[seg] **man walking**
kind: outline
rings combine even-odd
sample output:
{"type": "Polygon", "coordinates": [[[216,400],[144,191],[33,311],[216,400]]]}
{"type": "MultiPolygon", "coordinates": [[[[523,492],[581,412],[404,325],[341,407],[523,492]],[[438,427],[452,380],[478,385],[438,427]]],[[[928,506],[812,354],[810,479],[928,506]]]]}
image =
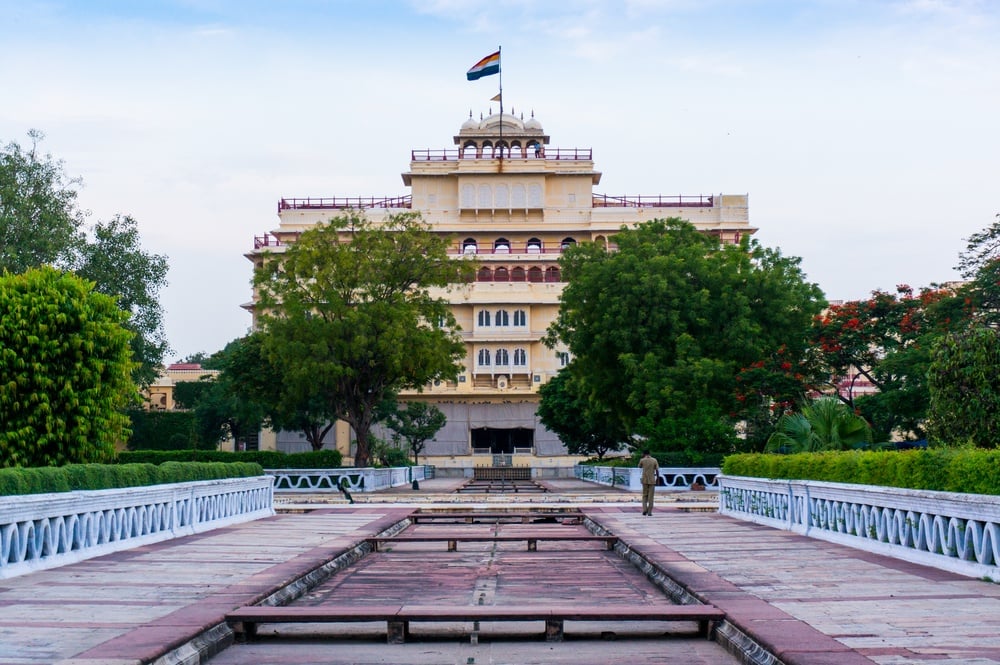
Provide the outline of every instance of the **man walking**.
{"type": "Polygon", "coordinates": [[[642,497],[643,515],[648,516],[652,513],[659,466],[657,460],[651,456],[649,450],[645,450],[640,460],[638,465],[641,470],[642,497]]]}

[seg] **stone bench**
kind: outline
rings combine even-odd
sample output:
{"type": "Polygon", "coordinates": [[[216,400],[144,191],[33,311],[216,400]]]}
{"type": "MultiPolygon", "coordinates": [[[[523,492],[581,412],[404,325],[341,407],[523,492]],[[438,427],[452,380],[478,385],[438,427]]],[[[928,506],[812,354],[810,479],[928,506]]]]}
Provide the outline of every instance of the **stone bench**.
{"type": "Polygon", "coordinates": [[[463,534],[435,535],[415,535],[411,536],[403,535],[388,537],[370,537],[365,539],[372,547],[373,552],[379,552],[382,545],[444,542],[448,543],[447,551],[457,551],[458,542],[492,542],[496,543],[517,542],[526,542],[528,551],[536,551],[538,542],[562,541],[567,542],[596,542],[605,544],[608,550],[612,550],[619,539],[615,536],[584,534],[552,534],[534,533],[532,534],[502,535],[492,535],[488,534],[480,535],[463,534]]]}
{"type": "Polygon", "coordinates": [[[562,641],[565,621],[623,622],[628,621],[697,622],[699,633],[705,637],[710,637],[713,624],[726,618],[721,610],[710,605],[611,605],[467,606],[450,607],[406,605],[337,606],[320,605],[316,606],[249,606],[238,608],[225,616],[237,639],[243,640],[255,638],[258,624],[298,623],[387,622],[387,643],[402,644],[410,634],[409,627],[411,622],[439,623],[444,622],[515,622],[544,621],[546,641],[562,641]]]}
{"type": "Polygon", "coordinates": [[[460,512],[415,512],[408,517],[414,525],[421,522],[455,520],[473,523],[477,520],[499,521],[504,520],[518,520],[522,523],[527,523],[539,520],[551,520],[556,521],[565,519],[579,521],[585,517],[584,513],[576,511],[558,512],[540,512],[536,511],[519,513],[515,512],[481,512],[464,511],[460,512]]]}

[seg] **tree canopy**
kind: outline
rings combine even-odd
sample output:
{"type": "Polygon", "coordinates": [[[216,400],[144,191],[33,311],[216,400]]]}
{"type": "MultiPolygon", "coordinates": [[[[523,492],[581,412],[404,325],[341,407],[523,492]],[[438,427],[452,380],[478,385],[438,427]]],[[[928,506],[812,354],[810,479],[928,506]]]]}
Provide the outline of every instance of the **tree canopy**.
{"type": "Polygon", "coordinates": [[[446,424],[447,419],[444,413],[434,405],[419,401],[409,401],[400,406],[393,398],[390,408],[384,413],[379,414],[379,419],[401,439],[405,442],[413,458],[414,464],[419,464],[419,455],[423,450],[427,441],[433,438],[438,431],[446,424]]]}
{"type": "Polygon", "coordinates": [[[264,352],[274,365],[282,367],[283,390],[302,405],[317,399],[324,411],[346,421],[354,430],[357,445],[355,466],[366,466],[370,463],[369,434],[379,403],[390,393],[421,388],[432,380],[457,377],[465,350],[446,300],[431,294],[430,287],[444,287],[463,278],[472,267],[469,263],[448,259],[448,239],[430,232],[415,212],[389,216],[375,224],[356,212],[351,212],[303,232],[296,242],[279,255],[267,255],[255,275],[264,352]]]}
{"type": "Polygon", "coordinates": [[[557,435],[570,454],[595,456],[601,460],[608,452],[620,450],[627,442],[628,434],[619,419],[614,417],[606,407],[590,403],[576,387],[576,383],[569,372],[561,371],[539,389],[541,399],[536,413],[543,425],[557,435]]]}
{"type": "Polygon", "coordinates": [[[746,237],[740,245],[726,245],[681,219],[652,220],[633,229],[622,228],[614,240],[619,249],[612,251],[588,242],[569,249],[560,262],[566,282],[559,313],[547,336],[551,347],[562,341],[573,356],[567,369],[579,386],[579,395],[617,419],[626,431],[645,438],[645,444],[656,450],[728,451],[737,445],[734,424],[739,409],[736,378],[741,369],[781,354],[795,365],[806,355],[811,321],[825,303],[819,287],[805,281],[797,258],[784,257],[746,237]]]}
{"type": "Polygon", "coordinates": [[[981,447],[993,448],[1000,445],[1000,331],[981,325],[973,325],[964,331],[944,336],[938,340],[932,351],[928,372],[930,403],[928,414],[928,432],[937,442],[954,445],[972,444],[981,447]]]}
{"type": "Polygon", "coordinates": [[[133,379],[142,386],[153,380],[168,348],[162,325],[162,309],[158,299],[160,289],[166,285],[167,258],[142,250],[136,222],[133,218],[120,215],[87,229],[87,212],[80,210],[77,203],[77,189],[81,184],[80,179],[67,176],[62,162],[40,152],[39,144],[44,137],[39,131],[33,131],[28,134],[32,144],[26,148],[13,141],[0,148],[0,269],[15,273],[46,265],[74,272],[95,283],[97,291],[116,298],[119,307],[130,315],[125,325],[135,333],[131,343],[135,361],[133,379]]]}
{"type": "Polygon", "coordinates": [[[131,378],[130,332],[124,327],[126,316],[111,297],[95,292],[91,283],[48,267],[0,276],[0,406],[0,466],[43,466],[108,460],[114,453],[114,445],[128,439],[128,418],[123,412],[124,407],[138,396],[131,378]]]}

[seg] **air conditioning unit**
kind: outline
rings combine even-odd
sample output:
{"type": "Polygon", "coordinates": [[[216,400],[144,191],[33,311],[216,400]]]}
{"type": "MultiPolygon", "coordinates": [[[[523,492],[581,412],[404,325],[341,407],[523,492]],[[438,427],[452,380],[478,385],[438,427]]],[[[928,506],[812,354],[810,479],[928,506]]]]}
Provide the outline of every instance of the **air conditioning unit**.
{"type": "Polygon", "coordinates": [[[507,376],[503,375],[497,378],[497,388],[500,390],[506,390],[509,384],[509,380],[507,376]]]}

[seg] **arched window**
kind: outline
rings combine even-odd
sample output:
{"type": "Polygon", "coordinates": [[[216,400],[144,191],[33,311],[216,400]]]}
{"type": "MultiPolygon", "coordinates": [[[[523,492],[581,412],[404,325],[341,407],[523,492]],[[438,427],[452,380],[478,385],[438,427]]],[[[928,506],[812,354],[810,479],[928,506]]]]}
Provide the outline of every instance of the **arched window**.
{"type": "Polygon", "coordinates": [[[576,244],[575,238],[570,237],[566,237],[561,241],[560,246],[561,251],[565,251],[570,247],[576,244]]]}
{"type": "Polygon", "coordinates": [[[556,354],[560,367],[565,367],[569,362],[569,353],[564,351],[559,351],[561,352],[556,352],[556,354]]]}
{"type": "Polygon", "coordinates": [[[496,311],[495,321],[495,325],[505,327],[510,325],[509,311],[502,309],[496,311]]]}
{"type": "Polygon", "coordinates": [[[523,267],[517,266],[512,269],[511,274],[511,282],[522,282],[526,281],[526,273],[523,267]]]}
{"type": "Polygon", "coordinates": [[[528,240],[526,246],[527,253],[532,254],[540,254],[542,251],[542,243],[540,239],[532,237],[528,240]]]}
{"type": "Polygon", "coordinates": [[[510,254],[510,241],[505,238],[498,238],[494,243],[494,253],[499,254],[510,254]]]}
{"type": "Polygon", "coordinates": [[[489,282],[493,281],[493,277],[491,269],[487,267],[483,267],[478,270],[477,276],[477,280],[481,282],[489,282]]]}
{"type": "Polygon", "coordinates": [[[514,351],[514,366],[523,367],[527,365],[526,358],[526,350],[523,348],[516,348],[514,351]]]}
{"type": "Polygon", "coordinates": [[[491,315],[490,311],[485,309],[478,312],[478,326],[483,327],[487,327],[491,326],[491,315]]]}
{"type": "Polygon", "coordinates": [[[497,349],[495,355],[495,365],[500,366],[507,366],[510,364],[509,359],[509,353],[507,349],[497,349]]]}
{"type": "Polygon", "coordinates": [[[489,349],[480,349],[478,353],[478,366],[490,366],[491,362],[491,355],[489,349]]]}
{"type": "Polygon", "coordinates": [[[506,282],[510,281],[510,275],[508,269],[505,267],[497,267],[494,272],[494,282],[506,282]]]}
{"type": "Polygon", "coordinates": [[[477,148],[474,142],[467,142],[463,147],[461,156],[464,158],[477,158],[477,148]]]}
{"type": "Polygon", "coordinates": [[[525,310],[515,310],[513,318],[515,328],[516,327],[522,327],[526,326],[526,314],[525,310]]]}
{"type": "Polygon", "coordinates": [[[528,271],[528,282],[543,282],[543,276],[542,269],[537,266],[532,266],[528,271]]]}
{"type": "Polygon", "coordinates": [[[462,254],[477,254],[478,248],[477,241],[473,238],[470,237],[465,239],[462,244],[462,254]]]}
{"type": "Polygon", "coordinates": [[[560,282],[560,270],[558,267],[552,266],[545,269],[545,282],[560,282]]]}

